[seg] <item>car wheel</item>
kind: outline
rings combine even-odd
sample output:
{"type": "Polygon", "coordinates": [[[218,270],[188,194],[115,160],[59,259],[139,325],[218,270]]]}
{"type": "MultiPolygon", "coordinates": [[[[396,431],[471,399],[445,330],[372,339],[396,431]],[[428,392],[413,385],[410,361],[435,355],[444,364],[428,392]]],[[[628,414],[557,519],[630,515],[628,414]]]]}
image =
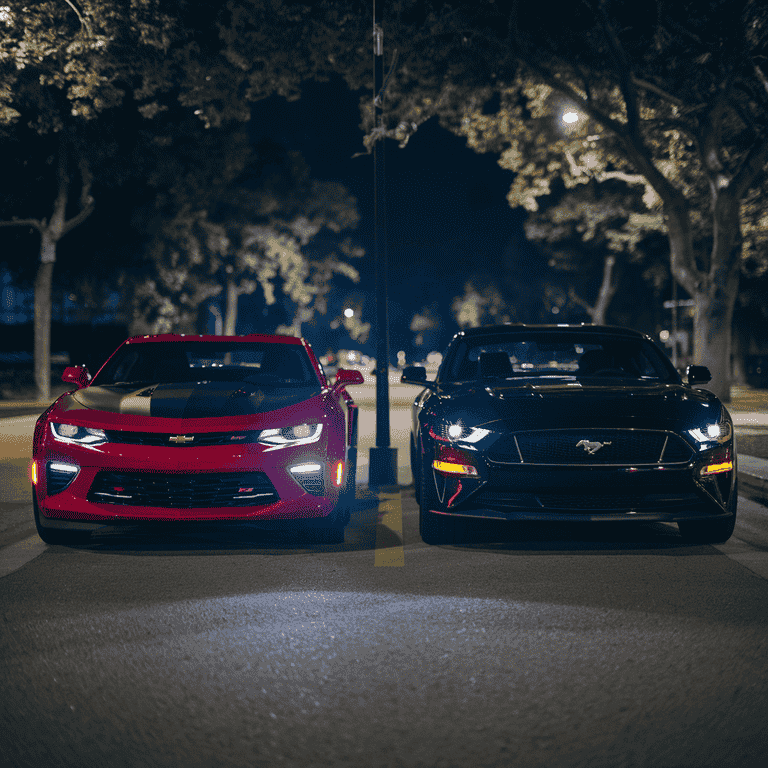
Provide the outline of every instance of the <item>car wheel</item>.
{"type": "Polygon", "coordinates": [[[60,544],[64,545],[68,544],[72,545],[85,543],[89,540],[91,535],[89,531],[75,531],[56,529],[51,528],[41,525],[39,508],[35,497],[33,493],[33,510],[35,523],[38,535],[43,542],[52,545],[60,544]]]}
{"type": "Polygon", "coordinates": [[[728,509],[731,513],[730,518],[707,521],[694,520],[677,522],[681,537],[690,542],[713,544],[726,542],[732,536],[735,526],[738,494],[736,485],[734,485],[728,505],[728,509]]]}
{"type": "Polygon", "coordinates": [[[455,543],[456,535],[456,520],[449,516],[439,515],[430,510],[438,507],[439,502],[434,484],[431,466],[425,459],[420,468],[419,523],[419,530],[422,540],[428,545],[451,544],[455,543]]]}
{"type": "Polygon", "coordinates": [[[726,542],[732,535],[735,525],[735,515],[730,518],[724,520],[702,521],[682,521],[678,522],[678,526],[680,533],[684,539],[690,542],[713,544],[726,542]]]}
{"type": "Polygon", "coordinates": [[[336,507],[325,520],[307,522],[306,532],[309,539],[315,544],[337,544],[344,543],[344,529],[349,524],[355,501],[356,485],[356,458],[357,450],[355,448],[348,451],[348,466],[346,482],[343,490],[340,494],[336,507]]]}
{"type": "Polygon", "coordinates": [[[328,518],[329,523],[332,521],[334,525],[342,529],[349,524],[356,497],[356,476],[357,448],[349,449],[347,459],[347,475],[345,485],[340,495],[336,506],[328,518]]]}

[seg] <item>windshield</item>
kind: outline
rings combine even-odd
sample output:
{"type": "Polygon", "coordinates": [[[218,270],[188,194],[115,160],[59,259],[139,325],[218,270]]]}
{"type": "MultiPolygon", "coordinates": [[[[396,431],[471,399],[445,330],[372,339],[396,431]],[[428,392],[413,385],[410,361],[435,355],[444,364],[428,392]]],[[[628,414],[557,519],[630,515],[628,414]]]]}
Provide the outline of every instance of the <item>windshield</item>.
{"type": "Polygon", "coordinates": [[[147,384],[185,383],[203,381],[221,381],[244,382],[262,386],[275,385],[320,386],[318,378],[304,348],[300,345],[275,343],[239,342],[174,341],[170,342],[147,342],[127,344],[120,348],[93,380],[94,385],[114,385],[141,386],[147,384]]]}
{"type": "Polygon", "coordinates": [[[508,378],[538,376],[565,376],[579,378],[602,378],[667,381],[678,381],[679,377],[670,363],[653,345],[642,339],[590,334],[540,333],[502,337],[498,336],[462,338],[452,345],[440,373],[441,382],[457,382],[488,378],[508,378]]]}

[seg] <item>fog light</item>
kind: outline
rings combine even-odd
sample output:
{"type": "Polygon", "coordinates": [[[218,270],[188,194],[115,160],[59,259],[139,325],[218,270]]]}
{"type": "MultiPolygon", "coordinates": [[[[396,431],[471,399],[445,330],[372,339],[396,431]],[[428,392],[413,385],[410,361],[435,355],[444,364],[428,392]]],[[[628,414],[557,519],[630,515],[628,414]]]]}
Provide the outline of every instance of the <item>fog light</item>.
{"type": "Polygon", "coordinates": [[[52,461],[47,464],[46,469],[46,491],[50,495],[62,492],[68,487],[76,477],[79,472],[79,466],[70,463],[58,461],[52,461]]]}
{"type": "Polygon", "coordinates": [[[438,460],[434,460],[433,463],[433,468],[438,471],[451,474],[455,474],[476,476],[478,474],[477,470],[474,466],[438,460]]]}
{"type": "Polygon", "coordinates": [[[296,481],[309,493],[316,495],[323,495],[324,491],[323,468],[322,464],[314,462],[308,462],[290,467],[290,471],[296,481]]]}
{"type": "Polygon", "coordinates": [[[733,462],[729,448],[715,450],[708,458],[708,462],[701,468],[700,473],[701,477],[732,471],[733,469],[733,462]]]}
{"type": "Polygon", "coordinates": [[[733,462],[729,460],[724,462],[710,464],[703,467],[701,471],[701,475],[706,476],[726,472],[733,470],[733,462]]]}
{"type": "Polygon", "coordinates": [[[462,450],[452,446],[438,445],[432,465],[435,470],[445,474],[469,476],[478,476],[478,470],[471,462],[477,459],[470,451],[462,450]]]}

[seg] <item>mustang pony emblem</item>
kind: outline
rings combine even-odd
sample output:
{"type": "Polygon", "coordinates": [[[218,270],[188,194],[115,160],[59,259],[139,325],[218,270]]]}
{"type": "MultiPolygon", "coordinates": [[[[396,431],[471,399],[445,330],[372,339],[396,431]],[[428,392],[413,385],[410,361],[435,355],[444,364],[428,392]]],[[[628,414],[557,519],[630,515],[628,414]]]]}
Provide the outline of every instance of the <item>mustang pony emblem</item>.
{"type": "Polygon", "coordinates": [[[605,446],[613,444],[609,441],[603,443],[595,441],[590,441],[585,439],[581,439],[576,445],[576,447],[583,447],[586,452],[591,455],[595,454],[598,451],[605,446]]]}
{"type": "Polygon", "coordinates": [[[194,435],[189,436],[185,435],[173,435],[169,437],[169,441],[175,443],[179,444],[180,443],[184,444],[188,443],[193,442],[195,438],[194,435]]]}

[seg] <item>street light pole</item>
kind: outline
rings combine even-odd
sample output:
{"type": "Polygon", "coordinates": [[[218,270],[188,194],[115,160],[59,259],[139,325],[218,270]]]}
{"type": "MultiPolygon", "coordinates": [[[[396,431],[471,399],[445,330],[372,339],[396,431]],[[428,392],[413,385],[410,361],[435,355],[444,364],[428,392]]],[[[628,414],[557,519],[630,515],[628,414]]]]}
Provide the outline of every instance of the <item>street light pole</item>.
{"type": "Polygon", "coordinates": [[[374,157],[374,253],[376,268],[376,331],[377,335],[376,360],[376,445],[369,450],[369,485],[375,487],[397,484],[397,449],[390,446],[389,392],[388,381],[389,355],[388,318],[387,304],[388,258],[386,243],[386,227],[383,120],[383,84],[384,80],[383,29],[377,21],[374,3],[373,36],[374,99],[373,103],[374,133],[373,151],[374,157]]]}

